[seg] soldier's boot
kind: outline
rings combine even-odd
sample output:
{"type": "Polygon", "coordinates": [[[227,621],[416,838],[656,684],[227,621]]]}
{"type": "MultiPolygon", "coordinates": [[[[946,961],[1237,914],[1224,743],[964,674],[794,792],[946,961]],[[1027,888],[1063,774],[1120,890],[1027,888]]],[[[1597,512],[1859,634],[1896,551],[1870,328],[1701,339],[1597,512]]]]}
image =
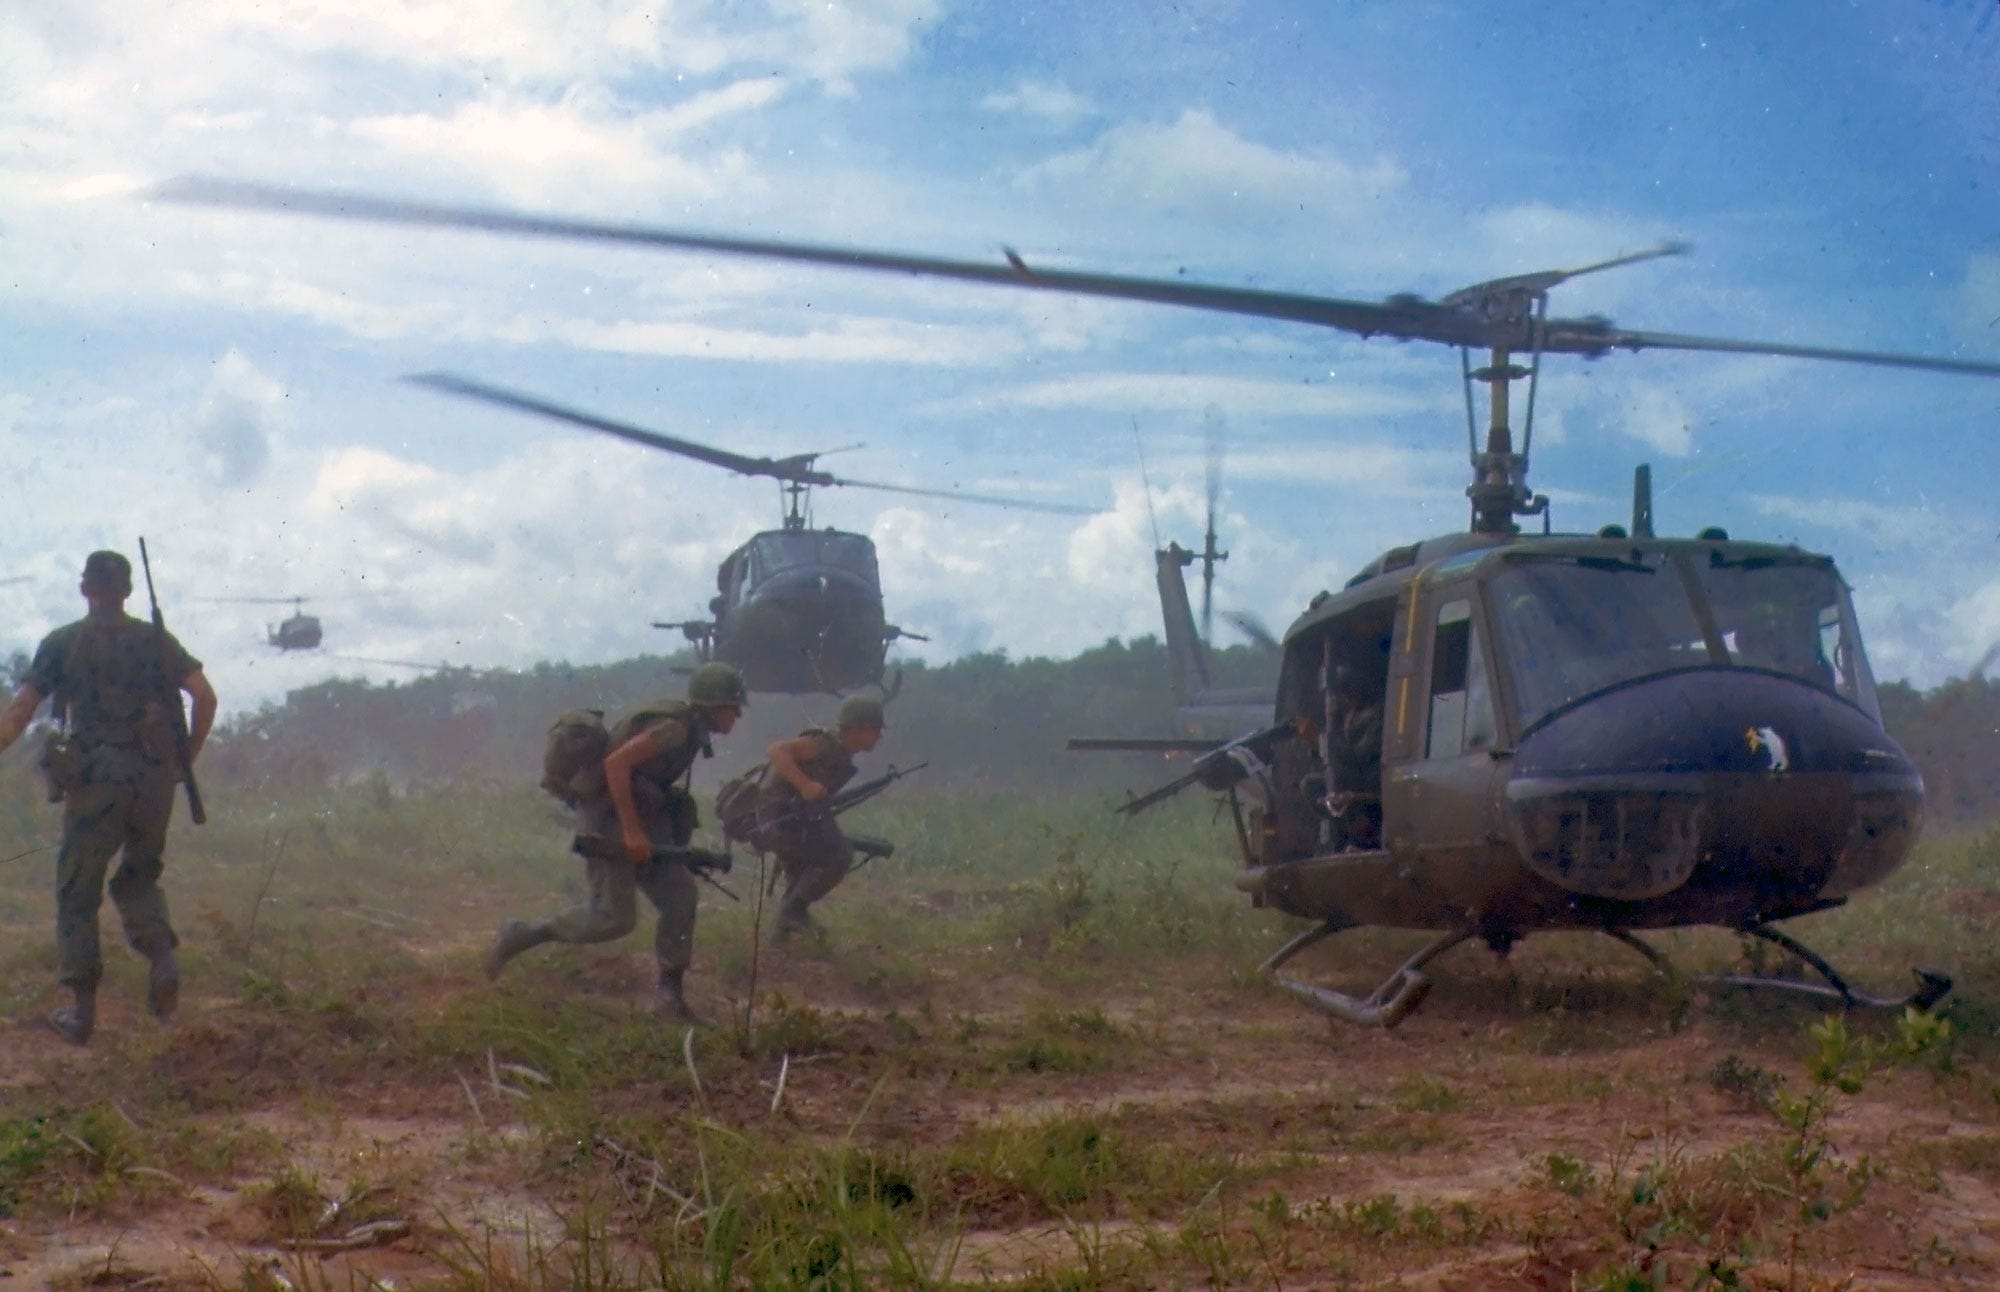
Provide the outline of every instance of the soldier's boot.
{"type": "Polygon", "coordinates": [[[94,986],[72,988],[74,1003],[56,1008],[48,1017],[49,1026],[65,1041],[78,1046],[87,1046],[94,1029],[96,991],[94,986]]]}
{"type": "Polygon", "coordinates": [[[533,924],[517,919],[508,919],[501,924],[492,943],[481,962],[488,981],[497,980],[510,960],[524,951],[552,940],[553,932],[544,924],[533,924]]]}
{"type": "Polygon", "coordinates": [[[823,937],[823,929],[811,914],[807,903],[794,899],[787,899],[780,907],[772,928],[771,938],[774,943],[783,943],[801,934],[817,937],[823,937]]]}
{"type": "Polygon", "coordinates": [[[665,1021],[697,1027],[711,1027],[711,1021],[693,1010],[686,1000],[684,985],[684,970],[672,970],[662,968],[659,974],[655,1011],[665,1021]]]}
{"type": "Polygon", "coordinates": [[[150,1012],[162,1022],[172,1019],[177,1009],[180,978],[176,956],[170,948],[151,958],[149,974],[147,1001],[150,1012]]]}

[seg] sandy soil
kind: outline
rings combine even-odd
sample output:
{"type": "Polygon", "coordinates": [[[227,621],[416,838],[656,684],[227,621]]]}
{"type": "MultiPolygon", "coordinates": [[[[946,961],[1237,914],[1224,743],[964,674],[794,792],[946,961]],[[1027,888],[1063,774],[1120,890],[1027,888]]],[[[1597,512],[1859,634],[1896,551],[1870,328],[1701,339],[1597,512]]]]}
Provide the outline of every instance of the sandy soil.
{"type": "MultiPolygon", "coordinates": [[[[1798,1014],[1773,1016],[1771,1049],[1757,1052],[1741,1018],[1698,1006],[1686,1028],[1661,1028],[1657,1009],[1609,1015],[1552,1037],[1550,1020],[1481,987],[1441,987],[1426,1008],[1393,1034],[1329,1025],[1254,984],[1144,990],[1132,983],[1092,1004],[1132,1039],[1109,1072],[1022,1073],[982,1082],[949,1082],[826,1057],[792,1055],[780,1109],[770,1111],[778,1063],[761,1063],[706,1088],[712,1116],[724,1124],[782,1124],[799,1135],[942,1144],[983,1126],[1083,1112],[1105,1115],[1144,1140],[1250,1163],[1285,1160],[1285,1195],[1295,1211],[1394,1195],[1408,1205],[1465,1203],[1500,1221],[1492,1237],[1320,1278],[1294,1270],[1265,1280],[1282,1287],[1568,1288],[1603,1235],[1518,1236],[1552,1202],[1543,1163],[1558,1153],[1606,1174],[1622,1162],[1711,1159],[1774,1136],[1773,1119],[1708,1078],[1725,1054],[1797,1055],[1798,1014]]],[[[162,1180],[157,1194],[128,1216],[0,1221],[0,1289],[57,1286],[178,1289],[237,1285],[248,1267],[301,1284],[308,1268],[328,1287],[409,1286],[445,1272],[457,1241],[553,1245],[563,1237],[562,1204],[522,1180],[518,1100],[495,1087],[485,1056],[467,1056],[465,1086],[384,1083],[331,1098],[289,1099],[275,1089],[253,1108],[214,1117],[214,1128],[265,1133],[333,1194],[354,1180],[395,1180],[394,1216],[376,1217],[364,1197],[310,1226],[320,1243],[355,1241],[354,1251],[300,1251],[269,1215],[268,1174],[223,1186],[162,1180]]],[[[1903,1171],[1883,1176],[1809,1271],[1811,1285],[1892,1288],[2000,1285],[2000,1198],[1989,1178],[1943,1167],[1926,1183],[1903,1171]]],[[[1938,1096],[1925,1073],[1886,1077],[1843,1106],[1828,1128],[1841,1157],[1901,1160],[1913,1144],[1991,1138],[1993,1120],[1938,1096]]],[[[1044,1215],[972,1226],[959,1246],[958,1276],[1001,1281],[1075,1255],[1074,1236],[1044,1215]]],[[[120,1051],[114,1043],[81,1053],[58,1044],[24,1005],[0,1038],[0,1088],[61,1084],[120,1051]]],[[[818,960],[799,956],[767,966],[766,986],[861,1031],[882,1026],[883,1008],[818,960]]],[[[954,1012],[998,1019],[1049,1007],[1047,983],[999,977],[929,986],[954,1012]]],[[[204,1052],[225,1056],[232,1041],[231,1002],[192,990],[178,1028],[204,1052]]],[[[583,979],[593,993],[644,998],[637,954],[590,956],[583,979]]],[[[127,1003],[110,1000],[101,1027],[109,1037],[152,1027],[127,1003]]],[[[1171,1227],[1179,1218],[1106,1221],[1096,1233],[1108,1241],[1145,1224],[1171,1227]]],[[[461,975],[441,974],[442,991],[503,991],[461,975]]],[[[444,958],[463,967],[463,947],[444,958]]]]}

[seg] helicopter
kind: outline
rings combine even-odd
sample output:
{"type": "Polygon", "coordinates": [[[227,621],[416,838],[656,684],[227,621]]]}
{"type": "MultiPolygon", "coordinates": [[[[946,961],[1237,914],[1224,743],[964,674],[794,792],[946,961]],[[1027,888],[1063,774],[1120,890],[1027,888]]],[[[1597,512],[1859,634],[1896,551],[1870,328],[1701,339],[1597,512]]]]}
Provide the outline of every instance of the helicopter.
{"type": "Polygon", "coordinates": [[[294,613],[275,625],[266,625],[267,643],[281,652],[318,649],[322,644],[323,634],[320,618],[303,612],[304,596],[278,597],[203,597],[195,600],[215,604],[290,604],[294,613]]]}
{"type": "Polygon", "coordinates": [[[887,623],[876,550],[867,535],[812,526],[811,490],[816,487],[852,487],[1061,514],[1089,514],[1089,509],[950,490],[934,490],[838,477],[816,467],[825,450],[779,458],[754,458],[654,432],[510,390],[448,374],[426,372],[405,379],[429,389],[571,424],[750,476],[778,481],[782,511],[780,528],[757,533],[722,559],[707,619],[654,623],[652,627],[682,631],[700,662],[716,660],[736,666],[751,691],[782,693],[834,693],[871,685],[893,695],[897,683],[885,680],[887,646],[898,640],[928,641],[927,636],[887,623]]]}
{"type": "Polygon", "coordinates": [[[1494,278],[1433,299],[1401,294],[1379,302],[1031,266],[1010,247],[999,264],[206,180],[175,180],[153,195],[174,200],[369,221],[745,256],[1222,312],[1458,348],[1471,471],[1468,530],[1393,547],[1313,602],[1288,628],[1271,723],[1212,748],[1182,777],[1122,807],[1135,813],[1199,783],[1227,797],[1243,862],[1235,882],[1255,903],[1311,922],[1261,966],[1299,1001],[1337,1020],[1393,1028],[1428,996],[1432,962],[1475,939],[1503,955],[1526,936],[1565,931],[1602,933],[1669,971],[1643,931],[1712,925],[1779,948],[1815,977],[1725,975],[1730,984],[1791,991],[1849,1006],[1932,1007],[1952,989],[1947,974],[1919,968],[1914,989],[1895,998],[1866,993],[1779,923],[1839,906],[1904,863],[1920,830],[1924,787],[1915,765],[1885,730],[1849,591],[1830,556],[1706,529],[1683,539],[1654,533],[1649,472],[1635,471],[1632,523],[1589,534],[1552,533],[1548,499],[1527,486],[1535,397],[1545,358],[1662,350],[1789,357],[1995,377],[2000,363],[1624,329],[1603,316],[1551,317],[1551,290],[1580,276],[1688,251],[1677,242],[1572,268],[1494,278]],[[1367,994],[1353,994],[1281,972],[1299,953],[1336,934],[1365,925],[1425,931],[1434,937],[1367,994]],[[1521,381],[1527,396],[1517,452],[1510,396],[1521,381]],[[1488,415],[1482,444],[1475,405],[1482,386],[1488,415]]]}
{"type": "MultiPolygon", "coordinates": [[[[1219,413],[1211,407],[1204,419],[1206,458],[1206,508],[1202,548],[1189,549],[1172,540],[1161,546],[1157,521],[1152,512],[1152,491],[1142,452],[1140,462],[1154,538],[1154,581],[1161,608],[1163,634],[1174,701],[1173,724],[1179,735],[1166,737],[1072,737],[1064,743],[1070,751],[1156,753],[1160,754],[1207,753],[1236,734],[1260,725],[1273,709],[1273,687],[1217,687],[1213,681],[1212,651],[1214,607],[1213,596],[1217,565],[1230,558],[1218,545],[1215,514],[1220,500],[1223,452],[1219,413]],[[1202,591],[1199,623],[1187,587],[1187,570],[1200,563],[1202,591]]],[[[1254,645],[1276,657],[1281,644],[1259,618],[1247,612],[1226,612],[1223,618],[1254,645]]]]}

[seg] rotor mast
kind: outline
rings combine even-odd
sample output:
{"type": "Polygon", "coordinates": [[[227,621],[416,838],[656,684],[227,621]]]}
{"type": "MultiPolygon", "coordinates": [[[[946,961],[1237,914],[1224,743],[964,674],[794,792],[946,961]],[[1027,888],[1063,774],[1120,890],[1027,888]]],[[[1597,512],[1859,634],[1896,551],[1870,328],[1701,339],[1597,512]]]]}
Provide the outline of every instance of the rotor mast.
{"type": "Polygon", "coordinates": [[[1471,503],[1471,530],[1483,534],[1513,534],[1519,529],[1515,517],[1546,514],[1548,498],[1532,494],[1527,483],[1528,451],[1531,444],[1534,383],[1538,377],[1539,350],[1532,367],[1524,368],[1512,361],[1512,350],[1498,344],[1491,349],[1487,366],[1465,372],[1469,444],[1473,481],[1465,490],[1471,503]],[[1510,383],[1524,378],[1530,383],[1522,451],[1515,453],[1510,422],[1510,383]],[[1489,419],[1483,451],[1472,434],[1473,382],[1488,386],[1489,419]]]}

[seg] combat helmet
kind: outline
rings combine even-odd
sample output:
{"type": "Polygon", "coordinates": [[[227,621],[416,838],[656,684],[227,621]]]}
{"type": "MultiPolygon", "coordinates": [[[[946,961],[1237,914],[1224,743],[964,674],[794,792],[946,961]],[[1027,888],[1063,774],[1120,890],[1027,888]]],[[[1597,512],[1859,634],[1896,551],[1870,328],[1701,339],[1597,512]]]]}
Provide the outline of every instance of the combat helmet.
{"type": "Polygon", "coordinates": [[[838,727],[869,728],[879,730],[885,726],[885,712],[883,702],[873,697],[856,695],[846,699],[838,709],[837,722],[838,727]]]}
{"type": "Polygon", "coordinates": [[[712,662],[699,666],[690,677],[686,694],[688,702],[699,705],[747,707],[747,689],[741,675],[732,666],[719,662],[712,662]]]}

